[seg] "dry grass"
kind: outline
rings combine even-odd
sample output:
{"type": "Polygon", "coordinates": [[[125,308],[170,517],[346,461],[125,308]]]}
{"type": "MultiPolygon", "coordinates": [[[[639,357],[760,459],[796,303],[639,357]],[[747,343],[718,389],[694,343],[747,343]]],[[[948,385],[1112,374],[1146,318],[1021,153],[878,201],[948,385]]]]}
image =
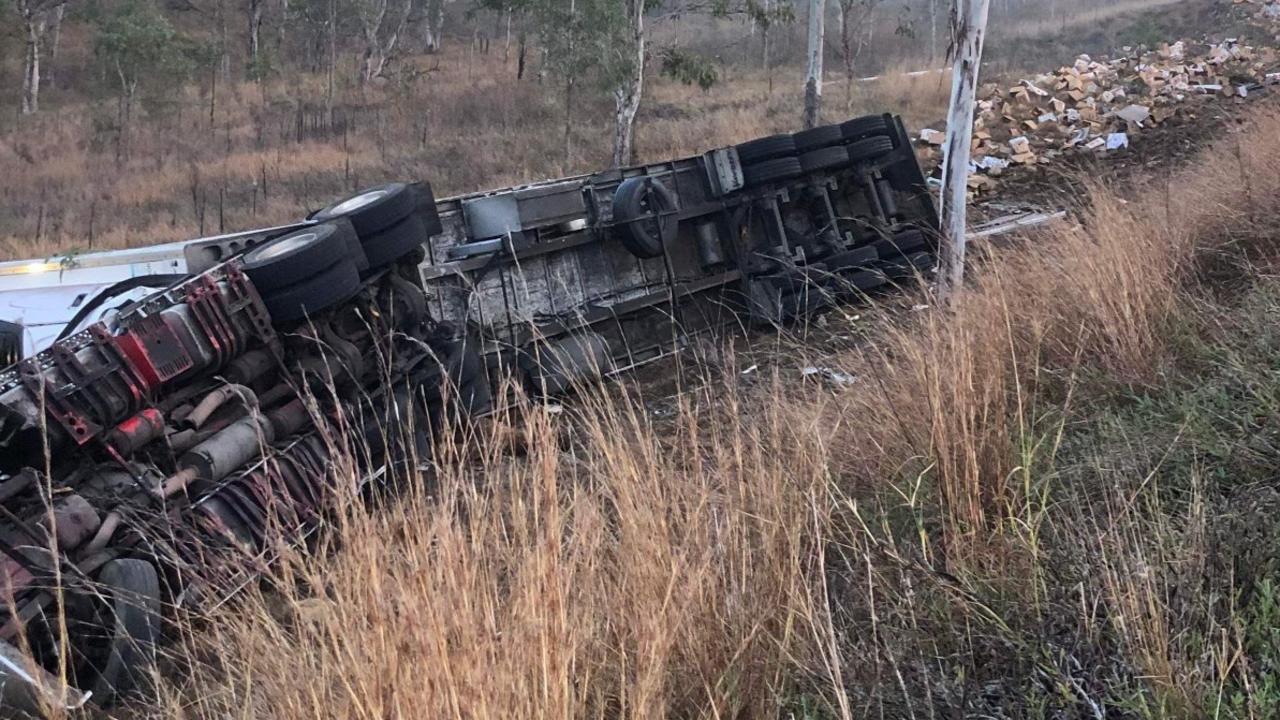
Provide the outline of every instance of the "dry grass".
{"type": "MultiPolygon", "coordinates": [[[[1274,230],[1249,221],[1280,213],[1280,180],[1264,171],[1280,159],[1280,115],[1263,113],[1190,169],[1125,202],[1098,187],[1078,223],[985,255],[961,301],[951,310],[892,316],[865,342],[822,359],[860,377],[852,387],[792,382],[798,357],[779,353],[768,368],[743,376],[731,360],[715,359],[712,380],[688,390],[670,414],[620,390],[591,395],[563,414],[534,408],[469,440],[446,443],[430,478],[406,477],[403,495],[374,510],[351,506],[318,556],[289,556],[270,584],[210,618],[176,653],[188,670],[168,678],[155,714],[197,717],[924,717],[978,715],[1013,717],[1267,717],[1280,703],[1268,669],[1277,658],[1268,635],[1280,611],[1266,578],[1280,557],[1266,519],[1279,502],[1233,476],[1235,448],[1210,465],[1181,414],[1164,424],[1111,426],[1105,418],[1145,411],[1117,396],[1168,397],[1176,408],[1189,390],[1170,379],[1202,371],[1186,348],[1188,331],[1207,337],[1200,353],[1257,344],[1255,327],[1280,304],[1257,311],[1213,298],[1228,267],[1238,287],[1245,258],[1260,262],[1274,254],[1274,230]]],[[[1214,437],[1230,432],[1229,416],[1267,424],[1268,371],[1251,376],[1230,350],[1231,400],[1204,421],[1214,437]]],[[[1280,452],[1244,433],[1252,462],[1269,469],[1280,452]]],[[[1274,346],[1249,349],[1276,364],[1274,346]]]]}
{"type": "Polygon", "coordinates": [[[827,500],[826,457],[818,427],[787,405],[744,409],[732,395],[708,391],[698,399],[716,410],[684,407],[661,440],[633,399],[601,397],[573,417],[531,410],[520,423],[515,456],[493,435],[445,445],[431,480],[409,479],[406,493],[375,512],[353,507],[326,549],[329,562],[293,556],[272,577],[280,584],[270,593],[252,594],[232,612],[221,613],[194,642],[198,656],[216,658],[198,666],[185,687],[171,688],[158,713],[210,717],[454,717],[495,718],[716,716],[769,718],[797,681],[797,663],[830,678],[821,661],[830,631],[818,572],[827,500]]]}

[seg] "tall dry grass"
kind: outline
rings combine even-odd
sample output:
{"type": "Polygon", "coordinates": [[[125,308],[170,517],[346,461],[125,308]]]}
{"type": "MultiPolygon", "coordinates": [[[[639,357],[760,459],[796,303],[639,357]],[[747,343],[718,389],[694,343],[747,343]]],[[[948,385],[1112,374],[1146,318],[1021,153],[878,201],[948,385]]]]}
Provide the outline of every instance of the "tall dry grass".
{"type": "Polygon", "coordinates": [[[839,659],[832,657],[820,569],[822,540],[829,507],[827,465],[821,428],[790,406],[749,406],[730,388],[708,388],[678,410],[661,436],[634,397],[606,395],[562,415],[529,407],[514,436],[493,433],[443,444],[430,477],[403,478],[404,492],[377,509],[351,506],[321,548],[325,560],[291,555],[271,574],[273,589],[255,593],[212,619],[190,645],[197,663],[186,679],[168,687],[157,714],[214,717],[770,717],[804,685],[832,686],[839,659]],[[816,679],[794,672],[804,666],[816,679]]]}

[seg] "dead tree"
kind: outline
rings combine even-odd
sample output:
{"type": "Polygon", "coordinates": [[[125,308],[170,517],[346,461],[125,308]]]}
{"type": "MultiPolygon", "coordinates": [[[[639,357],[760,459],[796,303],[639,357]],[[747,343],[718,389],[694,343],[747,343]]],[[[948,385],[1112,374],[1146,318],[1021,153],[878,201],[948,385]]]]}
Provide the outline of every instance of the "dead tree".
{"type": "Polygon", "coordinates": [[[807,71],[806,75],[803,124],[805,128],[813,128],[819,123],[821,111],[823,72],[825,0],[810,0],[809,7],[807,71]]]}
{"type": "Polygon", "coordinates": [[[963,280],[966,245],[967,189],[976,95],[990,0],[955,0],[951,20],[953,43],[953,79],[944,150],[941,223],[946,245],[940,291],[944,298],[953,298],[960,290],[963,280]]]}

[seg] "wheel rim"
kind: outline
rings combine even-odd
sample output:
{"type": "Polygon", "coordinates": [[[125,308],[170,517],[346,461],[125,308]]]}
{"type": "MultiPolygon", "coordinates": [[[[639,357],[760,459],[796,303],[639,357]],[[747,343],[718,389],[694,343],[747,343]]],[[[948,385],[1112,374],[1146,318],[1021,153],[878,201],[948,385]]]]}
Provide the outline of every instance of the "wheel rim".
{"type": "Polygon", "coordinates": [[[354,197],[346,200],[332,207],[329,214],[334,215],[344,215],[358,210],[384,197],[389,193],[385,190],[375,190],[354,197]]]}
{"type": "Polygon", "coordinates": [[[246,257],[246,261],[251,262],[267,261],[276,259],[297,249],[313,242],[319,236],[314,232],[307,232],[286,237],[251,251],[246,257]]]}

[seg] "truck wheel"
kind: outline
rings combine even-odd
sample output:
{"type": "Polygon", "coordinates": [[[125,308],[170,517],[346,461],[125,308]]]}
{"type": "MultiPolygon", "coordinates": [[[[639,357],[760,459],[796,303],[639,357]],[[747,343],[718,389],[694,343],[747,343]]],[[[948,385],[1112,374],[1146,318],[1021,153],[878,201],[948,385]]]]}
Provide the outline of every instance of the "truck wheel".
{"type": "Polygon", "coordinates": [[[675,207],[675,197],[664,185],[647,177],[633,177],[625,180],[620,184],[613,197],[613,221],[624,247],[635,256],[641,258],[652,258],[662,256],[665,245],[675,239],[678,229],[678,221],[673,214],[675,207]]]}
{"type": "Polygon", "coordinates": [[[397,223],[413,212],[421,201],[422,194],[404,183],[390,183],[370,188],[318,211],[311,218],[317,221],[322,222],[342,217],[349,218],[359,238],[364,239],[397,223]]]}
{"type": "Polygon", "coordinates": [[[795,155],[797,151],[796,144],[793,136],[789,134],[780,134],[749,141],[736,146],[741,165],[747,165],[773,159],[795,155]]]}
{"type": "Polygon", "coordinates": [[[852,119],[839,126],[846,141],[853,142],[875,136],[887,136],[891,134],[891,130],[883,115],[870,115],[852,119]]]}
{"type": "Polygon", "coordinates": [[[391,264],[421,246],[428,240],[426,227],[421,217],[416,213],[411,213],[393,225],[382,230],[375,234],[362,237],[362,244],[370,269],[377,269],[391,264]]]}
{"type": "Polygon", "coordinates": [[[106,601],[103,618],[107,632],[105,649],[97,660],[90,660],[88,670],[93,676],[92,683],[84,683],[92,692],[92,699],[101,706],[108,706],[145,683],[156,661],[156,646],[160,633],[160,590],[158,573],[151,563],[137,559],[116,559],[106,563],[97,578],[102,596],[106,601]]]}
{"type": "Polygon", "coordinates": [[[792,134],[797,152],[803,153],[843,143],[846,139],[839,125],[824,125],[792,134]]]}
{"type": "Polygon", "coordinates": [[[244,272],[261,294],[299,282],[333,265],[348,254],[347,234],[351,232],[349,225],[325,223],[291,233],[249,250],[242,258],[244,272]]]}
{"type": "Polygon", "coordinates": [[[854,163],[874,160],[893,152],[893,144],[891,138],[880,136],[876,136],[853,142],[847,146],[850,162],[854,163]]]}
{"type": "Polygon", "coordinates": [[[791,179],[804,173],[799,159],[792,157],[785,157],[766,161],[744,167],[743,172],[746,185],[758,185],[791,179]]]}
{"type": "Polygon", "coordinates": [[[833,147],[826,147],[808,152],[800,156],[800,164],[804,172],[812,172],[835,168],[844,167],[850,164],[849,150],[842,146],[833,147]]]}
{"type": "Polygon", "coordinates": [[[279,289],[261,298],[274,324],[290,323],[319,312],[349,299],[359,291],[361,283],[358,271],[353,263],[344,260],[304,281],[279,289]]]}

